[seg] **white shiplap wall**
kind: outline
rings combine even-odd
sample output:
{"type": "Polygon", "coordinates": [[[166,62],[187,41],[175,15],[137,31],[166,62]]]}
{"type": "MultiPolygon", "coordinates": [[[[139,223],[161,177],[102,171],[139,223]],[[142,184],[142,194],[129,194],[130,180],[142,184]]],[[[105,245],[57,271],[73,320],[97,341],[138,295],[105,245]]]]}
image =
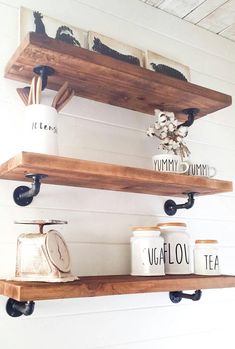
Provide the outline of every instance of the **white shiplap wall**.
{"type": "MultiPolygon", "coordinates": [[[[5,298],[0,296],[0,347],[5,349],[20,348],[53,348],[62,349],[75,347],[84,348],[137,349],[150,348],[194,348],[207,346],[218,348],[232,340],[233,330],[233,315],[235,308],[235,289],[205,290],[201,301],[194,303],[186,300],[178,305],[173,305],[165,293],[37,302],[35,313],[29,318],[12,319],[5,314],[5,298]]],[[[163,211],[163,204],[166,198],[138,194],[113,192],[58,186],[43,185],[40,194],[28,208],[16,207],[12,201],[12,192],[19,183],[1,180],[0,185],[0,278],[14,273],[16,239],[23,227],[13,225],[15,219],[55,218],[68,220],[69,224],[60,228],[71,249],[74,272],[81,275],[120,274],[129,272],[129,249],[130,227],[134,225],[146,225],[168,220],[163,211]]],[[[45,14],[86,29],[91,29],[121,40],[142,49],[149,49],[161,53],[190,66],[192,81],[197,83],[235,96],[235,45],[225,40],[157,10],[153,11],[138,0],[124,0],[70,0],[66,2],[39,0],[0,1],[1,45],[0,70],[3,77],[4,66],[17,45],[19,16],[19,6],[23,6],[41,11],[45,14]]],[[[151,156],[155,151],[155,144],[145,136],[145,131],[153,117],[75,97],[60,117],[60,155],[140,167],[151,168],[151,156]]],[[[217,237],[222,246],[223,262],[223,272],[235,274],[235,220],[234,216],[235,202],[234,192],[216,196],[197,198],[194,209],[180,212],[175,219],[183,219],[188,225],[192,239],[217,237]]],[[[235,135],[234,106],[197,121],[190,131],[189,144],[194,160],[202,159],[218,169],[218,178],[235,180],[235,135]]],[[[1,127],[0,132],[0,162],[4,161],[18,150],[18,132],[22,119],[22,107],[14,89],[22,84],[0,78],[1,127]]],[[[54,92],[48,91],[48,99],[54,92]]],[[[25,227],[29,232],[31,227],[25,227]]]]}

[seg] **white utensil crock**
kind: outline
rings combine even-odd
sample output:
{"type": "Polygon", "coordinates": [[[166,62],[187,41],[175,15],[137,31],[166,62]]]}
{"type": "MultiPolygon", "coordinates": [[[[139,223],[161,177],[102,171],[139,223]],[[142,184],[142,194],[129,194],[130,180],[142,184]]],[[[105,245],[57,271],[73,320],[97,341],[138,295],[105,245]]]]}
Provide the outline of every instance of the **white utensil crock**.
{"type": "Polygon", "coordinates": [[[21,150],[32,152],[48,154],[53,155],[58,155],[58,128],[57,124],[58,116],[56,109],[50,106],[45,105],[41,104],[33,104],[26,107],[24,112],[23,137],[22,143],[23,149],[21,150]]]}

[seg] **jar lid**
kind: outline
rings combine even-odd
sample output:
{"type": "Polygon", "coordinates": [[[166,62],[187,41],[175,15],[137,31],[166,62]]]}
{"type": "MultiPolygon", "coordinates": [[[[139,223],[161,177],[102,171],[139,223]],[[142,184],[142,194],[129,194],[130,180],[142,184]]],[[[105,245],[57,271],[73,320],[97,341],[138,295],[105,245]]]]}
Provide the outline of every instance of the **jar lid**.
{"type": "Polygon", "coordinates": [[[160,223],[156,226],[160,228],[163,227],[186,227],[186,224],[185,223],[175,222],[171,222],[167,223],[160,223]]]}
{"type": "Polygon", "coordinates": [[[146,226],[140,227],[142,226],[138,226],[130,228],[134,231],[148,231],[153,230],[158,231],[161,229],[157,226],[146,226]]]}
{"type": "Polygon", "coordinates": [[[218,243],[218,240],[196,240],[195,243],[198,244],[209,244],[218,243]]]}

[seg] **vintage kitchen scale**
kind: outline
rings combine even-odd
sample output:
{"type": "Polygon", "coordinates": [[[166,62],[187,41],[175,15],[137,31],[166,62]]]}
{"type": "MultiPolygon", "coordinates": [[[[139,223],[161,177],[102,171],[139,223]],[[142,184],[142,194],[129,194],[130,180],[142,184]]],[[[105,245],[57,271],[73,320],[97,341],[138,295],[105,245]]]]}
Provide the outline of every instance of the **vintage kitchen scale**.
{"type": "Polygon", "coordinates": [[[15,224],[34,224],[39,225],[39,233],[24,233],[19,236],[17,242],[17,247],[16,268],[15,279],[21,281],[34,281],[57,282],[63,282],[72,281],[78,278],[71,274],[71,264],[69,251],[65,241],[60,233],[56,230],[50,230],[44,233],[43,229],[45,225],[60,224],[67,224],[67,221],[53,220],[24,220],[20,221],[16,221],[15,224]]]}

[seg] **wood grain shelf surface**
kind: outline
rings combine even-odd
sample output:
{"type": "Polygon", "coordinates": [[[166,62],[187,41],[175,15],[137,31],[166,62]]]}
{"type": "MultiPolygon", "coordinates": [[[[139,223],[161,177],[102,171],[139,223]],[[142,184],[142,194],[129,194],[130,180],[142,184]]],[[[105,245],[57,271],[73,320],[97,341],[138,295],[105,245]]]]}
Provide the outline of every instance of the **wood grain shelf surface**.
{"type": "Polygon", "coordinates": [[[185,193],[192,192],[202,195],[214,194],[224,192],[228,192],[233,191],[232,182],[221,180],[211,179],[203,177],[190,176],[172,173],[167,173],[137,168],[109,164],[77,159],[26,152],[22,152],[17,155],[0,166],[0,178],[3,179],[23,181],[32,181],[24,177],[27,173],[35,173],[46,174],[49,176],[42,180],[43,183],[70,186],[128,192],[168,196],[185,196],[185,193]]]}
{"type": "Polygon", "coordinates": [[[192,274],[190,275],[158,276],[159,277],[136,277],[127,275],[117,276],[101,276],[81,277],[80,280],[64,283],[24,282],[0,280],[0,291],[2,295],[21,301],[58,299],[69,298],[87,297],[115,295],[141,293],[179,291],[188,290],[235,287],[235,276],[200,276],[192,274]]]}
{"type": "Polygon", "coordinates": [[[201,117],[231,105],[232,101],[231,96],[203,87],[187,82],[183,81],[130,64],[81,48],[35,33],[29,33],[10,60],[5,70],[5,77],[12,79],[30,83],[33,75],[33,68],[38,65],[49,65],[55,69],[55,75],[49,77],[48,88],[57,90],[66,79],[75,90],[76,95],[97,101],[149,114],[154,114],[154,109],[161,109],[175,112],[180,120],[184,120],[185,116],[181,111],[187,108],[198,108],[200,111],[196,118],[201,117]]]}

